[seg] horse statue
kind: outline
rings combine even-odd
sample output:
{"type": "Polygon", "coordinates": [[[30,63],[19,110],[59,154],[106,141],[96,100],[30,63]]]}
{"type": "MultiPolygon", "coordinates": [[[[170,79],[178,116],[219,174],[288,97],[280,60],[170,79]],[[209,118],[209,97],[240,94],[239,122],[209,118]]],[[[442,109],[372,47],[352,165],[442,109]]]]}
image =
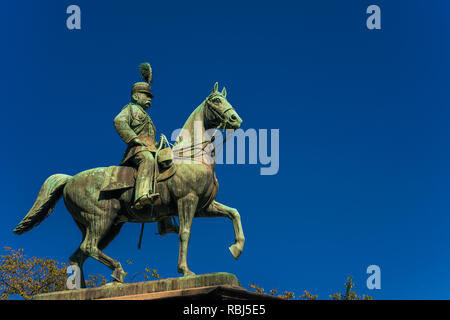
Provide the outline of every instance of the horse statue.
{"type": "Polygon", "coordinates": [[[243,121],[227,100],[225,87],[220,93],[216,82],[210,95],[194,110],[185,123],[173,147],[173,154],[177,155],[168,169],[161,173],[158,167],[155,182],[156,192],[160,193],[159,203],[155,203],[150,213],[148,209],[137,210],[133,207],[135,168],[123,166],[100,167],[84,171],[72,176],[61,174],[54,174],[45,181],[32,208],[12,232],[21,234],[30,230],[50,215],[59,199],[63,197],[65,205],[82,233],[82,241],[79,247],[69,259],[70,265],[78,266],[81,273],[81,286],[85,287],[83,264],[88,257],[92,257],[111,269],[114,283],[123,283],[126,274],[120,263],[102,252],[118,234],[125,222],[143,223],[154,222],[178,216],[179,224],[179,239],[178,272],[185,276],[196,275],[187,266],[187,253],[193,217],[227,217],[232,221],[235,235],[235,243],[228,248],[236,260],[242,252],[245,240],[242,228],[240,216],[237,210],[215,201],[218,189],[218,184],[215,174],[215,157],[214,144],[215,132],[206,139],[196,143],[183,137],[194,137],[199,125],[202,132],[221,129],[237,130],[243,121]],[[211,152],[207,156],[207,146],[211,152]]]}

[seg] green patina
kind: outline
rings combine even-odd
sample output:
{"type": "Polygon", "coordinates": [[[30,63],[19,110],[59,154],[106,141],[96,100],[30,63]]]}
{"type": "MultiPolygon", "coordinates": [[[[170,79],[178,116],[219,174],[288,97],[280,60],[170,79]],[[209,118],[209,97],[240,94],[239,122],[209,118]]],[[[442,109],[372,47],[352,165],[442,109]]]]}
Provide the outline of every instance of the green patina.
{"type": "MultiPolygon", "coordinates": [[[[158,222],[160,233],[177,232],[179,236],[178,271],[185,276],[195,275],[187,266],[187,252],[193,217],[226,217],[232,221],[235,235],[235,243],[229,249],[236,259],[241,255],[245,241],[240,216],[237,210],[215,201],[218,188],[214,161],[205,162],[206,146],[214,145],[211,139],[207,139],[198,144],[178,138],[173,150],[174,158],[185,160],[169,166],[156,160],[158,153],[162,148],[165,141],[155,142],[155,126],[146,111],[150,106],[153,95],[150,91],[152,72],[149,64],[144,62],[141,66],[141,74],[145,81],[134,84],[132,90],[132,101],[124,107],[114,121],[115,128],[127,147],[120,166],[101,167],[84,171],[74,176],[59,174],[52,175],[45,181],[32,208],[13,231],[18,234],[28,231],[43,221],[52,211],[57,201],[62,196],[67,207],[83,234],[83,242],[70,258],[70,264],[79,266],[81,270],[86,258],[92,257],[113,270],[112,277],[119,282],[123,282],[126,274],[119,262],[102,252],[117,235],[125,222],[158,222]],[[171,223],[173,217],[179,217],[179,228],[171,223]]],[[[203,131],[216,128],[223,129],[238,129],[243,121],[227,100],[225,88],[219,93],[217,82],[208,96],[192,113],[182,128],[193,137],[196,123],[201,123],[203,131]]],[[[210,156],[214,159],[213,147],[210,156]]],[[[85,284],[83,274],[81,283],[85,284]]]]}

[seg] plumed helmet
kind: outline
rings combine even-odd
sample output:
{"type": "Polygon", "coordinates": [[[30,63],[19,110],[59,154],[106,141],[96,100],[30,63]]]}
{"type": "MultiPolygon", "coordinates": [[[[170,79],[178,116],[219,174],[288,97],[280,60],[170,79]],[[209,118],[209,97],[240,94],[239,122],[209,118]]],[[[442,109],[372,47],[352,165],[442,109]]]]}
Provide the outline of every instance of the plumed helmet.
{"type": "Polygon", "coordinates": [[[149,63],[145,62],[146,63],[141,63],[139,67],[140,69],[141,74],[142,78],[147,82],[138,82],[133,85],[131,94],[133,95],[134,93],[139,92],[146,93],[150,95],[153,99],[153,94],[152,94],[150,89],[151,89],[150,85],[152,81],[152,69],[149,63]]]}

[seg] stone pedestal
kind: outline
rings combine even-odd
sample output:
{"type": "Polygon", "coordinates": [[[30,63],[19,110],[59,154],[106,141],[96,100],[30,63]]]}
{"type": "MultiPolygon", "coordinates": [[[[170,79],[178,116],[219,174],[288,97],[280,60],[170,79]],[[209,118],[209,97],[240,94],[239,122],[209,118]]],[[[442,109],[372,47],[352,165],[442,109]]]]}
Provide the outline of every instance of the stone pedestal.
{"type": "Polygon", "coordinates": [[[37,295],[32,298],[35,300],[154,300],[158,299],[171,300],[179,299],[188,300],[196,300],[200,299],[215,300],[221,300],[236,299],[241,300],[260,299],[280,299],[278,298],[264,294],[259,294],[243,289],[235,275],[221,272],[208,274],[167,279],[125,284],[113,284],[95,288],[71,290],[55,292],[37,295]]]}

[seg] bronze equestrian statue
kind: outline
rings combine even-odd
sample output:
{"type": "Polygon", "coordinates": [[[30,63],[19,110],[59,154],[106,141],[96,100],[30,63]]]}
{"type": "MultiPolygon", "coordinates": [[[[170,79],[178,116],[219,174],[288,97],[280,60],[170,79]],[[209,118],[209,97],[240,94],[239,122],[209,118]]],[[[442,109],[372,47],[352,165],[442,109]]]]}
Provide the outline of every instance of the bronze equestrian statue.
{"type": "MultiPolygon", "coordinates": [[[[82,233],[82,243],[69,260],[69,264],[78,266],[81,271],[81,285],[85,285],[82,267],[88,257],[94,258],[113,270],[112,277],[117,282],[122,283],[126,274],[119,262],[106,255],[102,250],[117,236],[125,222],[145,223],[166,221],[177,216],[179,220],[179,239],[178,272],[184,276],[195,275],[187,266],[187,252],[193,217],[227,217],[232,221],[235,235],[235,243],[228,248],[236,260],[242,252],[245,240],[242,228],[240,216],[237,210],[215,201],[218,190],[218,184],[215,173],[214,150],[214,135],[198,143],[182,138],[181,133],[194,138],[196,129],[199,124],[203,132],[213,129],[238,129],[243,121],[227,100],[225,87],[220,93],[216,82],[211,93],[192,113],[186,121],[173,149],[173,153],[180,161],[171,161],[166,148],[162,149],[163,140],[154,145],[151,133],[154,129],[149,120],[142,119],[134,123],[130,116],[132,130],[138,128],[141,120],[145,123],[142,130],[146,132],[145,139],[136,129],[137,142],[135,135],[121,137],[127,142],[136,141],[130,144],[123,161],[126,165],[95,168],[81,172],[73,176],[62,174],[54,174],[45,181],[32,208],[14,230],[18,235],[32,229],[50,215],[61,195],[68,210],[82,233]],[[141,182],[135,180],[140,178],[139,166],[152,160],[148,155],[128,162],[127,155],[143,153],[137,151],[140,147],[145,152],[149,151],[158,158],[151,165],[155,171],[154,178],[154,190],[145,181],[140,191],[145,197],[142,206],[138,205],[141,194],[136,195],[136,187],[141,182]],[[158,151],[165,156],[159,160],[158,151]],[[131,165],[139,165],[137,169],[131,165]]],[[[138,106],[146,105],[151,96],[145,89],[144,96],[135,96],[134,103],[139,102],[138,106]]],[[[136,117],[144,116],[145,111],[138,109],[136,117]]],[[[122,128],[118,119],[115,123],[119,133],[122,128]]],[[[143,172],[151,173],[146,167],[143,172]]],[[[127,108],[133,113],[132,106],[127,108]]]]}
{"type": "MultiPolygon", "coordinates": [[[[146,110],[150,108],[153,95],[150,90],[150,85],[152,81],[152,70],[149,63],[142,63],[140,66],[141,74],[146,82],[138,82],[133,85],[131,93],[132,102],[126,105],[114,120],[114,125],[118,133],[122,139],[128,146],[120,165],[131,166],[137,168],[137,174],[135,187],[134,208],[139,209],[150,206],[160,195],[152,191],[153,187],[155,159],[154,155],[157,149],[155,138],[155,127],[146,110]]],[[[164,235],[167,233],[178,233],[178,228],[172,222],[170,218],[165,218],[158,222],[158,230],[160,235],[164,235]]]]}

